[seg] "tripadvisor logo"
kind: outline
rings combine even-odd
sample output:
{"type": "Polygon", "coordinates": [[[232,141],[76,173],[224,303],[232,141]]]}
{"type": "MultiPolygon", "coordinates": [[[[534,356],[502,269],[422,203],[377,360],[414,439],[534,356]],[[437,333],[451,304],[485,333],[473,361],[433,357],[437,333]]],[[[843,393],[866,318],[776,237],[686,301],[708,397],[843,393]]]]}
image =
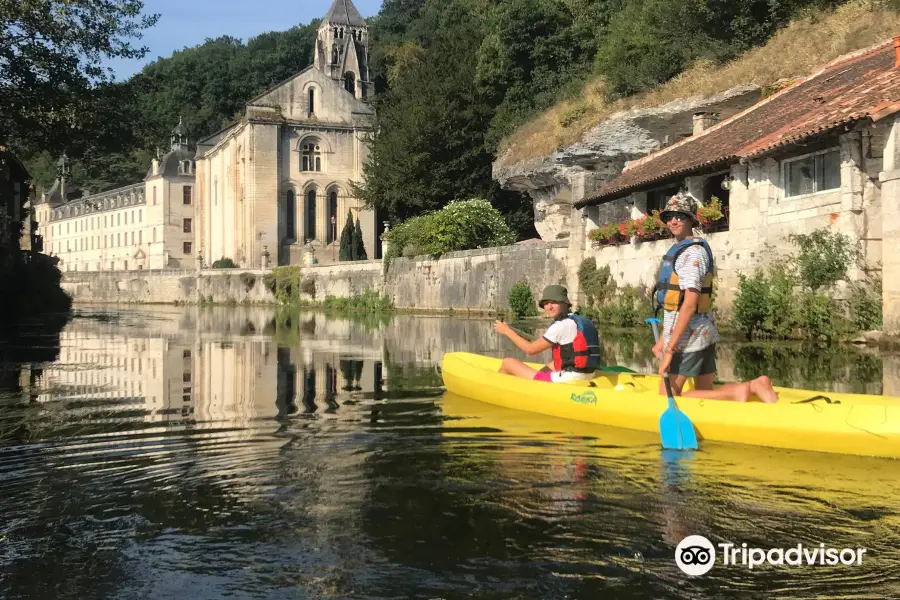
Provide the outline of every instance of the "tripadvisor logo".
{"type": "MultiPolygon", "coordinates": [[[[811,547],[801,544],[788,548],[774,548],[766,549],[750,547],[745,543],[738,545],[728,542],[718,543],[720,563],[724,566],[741,566],[751,569],[764,565],[777,566],[849,565],[861,565],[863,556],[868,551],[864,548],[839,548],[828,547],[823,543],[811,547]]],[[[704,536],[692,535],[683,539],[675,549],[675,560],[677,565],[686,575],[699,576],[708,573],[715,565],[717,559],[715,546],[704,536]]]]}

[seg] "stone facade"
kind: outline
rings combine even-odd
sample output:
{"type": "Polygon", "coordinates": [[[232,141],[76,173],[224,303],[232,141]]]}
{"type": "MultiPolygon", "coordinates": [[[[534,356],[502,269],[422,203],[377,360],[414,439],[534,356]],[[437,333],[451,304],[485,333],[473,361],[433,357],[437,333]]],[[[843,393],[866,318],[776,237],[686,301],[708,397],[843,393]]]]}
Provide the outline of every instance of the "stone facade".
{"type": "Polygon", "coordinates": [[[34,214],[38,234],[43,238],[43,253],[59,258],[59,267],[62,272],[188,268],[195,267],[193,243],[194,197],[194,161],[184,126],[180,123],[172,132],[170,151],[161,157],[154,159],[143,182],[95,194],[85,194],[76,199],[69,199],[66,160],[61,160],[59,177],[54,186],[35,203],[34,214]]]}
{"type": "Polygon", "coordinates": [[[263,254],[268,252],[272,265],[301,264],[309,247],[314,249],[318,262],[333,262],[348,211],[360,222],[368,258],[378,257],[375,211],[367,210],[352,193],[352,183],[360,181],[367,154],[366,138],[372,133],[373,109],[363,101],[372,93],[368,72],[368,30],[349,0],[337,0],[319,29],[315,64],[248,102],[242,119],[234,125],[207,138],[198,145],[197,163],[199,204],[197,242],[204,264],[228,257],[243,268],[263,267],[263,254]]]}
{"type": "MultiPolygon", "coordinates": [[[[889,131],[883,126],[867,126],[854,131],[822,139],[804,150],[793,149],[765,158],[731,166],[728,170],[704,176],[693,176],[674,182],[674,189],[685,188],[702,204],[708,203],[714,195],[727,207],[728,230],[705,235],[713,249],[717,265],[718,305],[727,307],[734,297],[740,272],[748,274],[758,267],[780,259],[789,249],[788,236],[824,228],[845,234],[860,251],[861,263],[851,269],[850,280],[858,280],[868,274],[880,280],[882,265],[882,186],[877,184],[889,131]],[[819,173],[823,189],[793,194],[787,185],[790,169],[803,169],[809,163],[828,172],[819,173]],[[726,180],[728,189],[721,187],[726,180]]],[[[631,243],[620,246],[597,247],[587,236],[593,228],[615,220],[608,218],[608,205],[631,206],[631,218],[640,217],[659,206],[649,201],[657,195],[662,198],[673,189],[671,181],[664,188],[631,194],[627,199],[584,208],[576,212],[586,223],[585,231],[570,258],[573,269],[585,258],[595,256],[598,265],[608,264],[618,283],[652,288],[659,261],[671,244],[671,240],[631,243]]]]}

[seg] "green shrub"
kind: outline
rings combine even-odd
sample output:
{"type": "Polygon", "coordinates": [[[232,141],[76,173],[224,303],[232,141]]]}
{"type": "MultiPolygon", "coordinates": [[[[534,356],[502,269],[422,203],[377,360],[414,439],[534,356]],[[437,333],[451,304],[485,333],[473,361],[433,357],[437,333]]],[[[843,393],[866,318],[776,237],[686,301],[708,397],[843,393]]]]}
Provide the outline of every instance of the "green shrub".
{"type": "Polygon", "coordinates": [[[224,257],[217,260],[212,264],[212,268],[217,269],[237,268],[238,267],[231,258],[224,257]]]}
{"type": "Polygon", "coordinates": [[[767,279],[763,270],[759,268],[753,275],[749,277],[743,273],[738,273],[738,288],[732,306],[732,317],[735,327],[742,331],[748,339],[752,339],[756,333],[763,330],[770,317],[769,289],[767,279]]]}
{"type": "Polygon", "coordinates": [[[386,262],[400,256],[410,256],[410,251],[415,250],[415,255],[424,254],[439,256],[448,252],[513,244],[515,237],[501,213],[485,199],[474,199],[464,201],[455,201],[438,211],[411,218],[389,230],[385,237],[389,244],[386,262]]]}
{"type": "Polygon", "coordinates": [[[509,306],[518,318],[533,316],[538,314],[535,301],[531,289],[526,280],[522,280],[513,285],[508,294],[508,298],[509,306]]]}
{"type": "Polygon", "coordinates": [[[819,229],[809,234],[792,234],[787,237],[800,251],[795,258],[798,270],[798,274],[803,285],[815,291],[830,287],[839,281],[846,279],[849,268],[857,255],[856,248],[852,245],[848,236],[835,232],[830,232],[825,229],[819,229]]]}
{"type": "Polygon", "coordinates": [[[611,274],[608,264],[598,269],[595,258],[591,257],[583,260],[579,267],[578,276],[581,290],[584,294],[589,307],[599,306],[604,304],[614,295],[616,288],[616,284],[611,274]]]}
{"type": "Polygon", "coordinates": [[[881,281],[876,279],[872,284],[858,284],[853,286],[850,301],[850,315],[854,326],[857,331],[864,331],[880,329],[883,325],[882,300],[882,286],[881,281]]]}
{"type": "Polygon", "coordinates": [[[842,319],[839,314],[834,300],[829,296],[811,291],[804,291],[799,298],[798,323],[806,337],[813,339],[824,337],[827,341],[831,341],[838,337],[842,329],[842,319]]]}
{"type": "Polygon", "coordinates": [[[612,325],[619,327],[633,327],[638,325],[640,321],[640,315],[637,306],[639,299],[639,295],[637,289],[632,286],[625,286],[616,297],[610,308],[610,320],[612,325]]]}

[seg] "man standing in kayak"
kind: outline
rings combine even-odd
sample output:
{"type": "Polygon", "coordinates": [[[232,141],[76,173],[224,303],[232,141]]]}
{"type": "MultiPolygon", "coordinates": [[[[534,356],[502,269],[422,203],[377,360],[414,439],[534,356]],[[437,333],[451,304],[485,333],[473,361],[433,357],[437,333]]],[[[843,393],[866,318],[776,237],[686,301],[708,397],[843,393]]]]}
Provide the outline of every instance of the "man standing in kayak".
{"type": "Polygon", "coordinates": [[[539,371],[514,358],[505,358],[498,372],[523,378],[546,382],[561,382],[593,379],[595,370],[600,364],[599,334],[590,320],[580,315],[570,313],[571,306],[565,286],[551,285],[544,289],[539,305],[553,321],[542,338],[532,341],[522,338],[505,322],[497,320],[494,324],[494,331],[509,338],[518,348],[530,356],[552,349],[554,359],[539,371]]]}
{"type": "MultiPolygon", "coordinates": [[[[694,377],[694,388],[683,396],[746,402],[752,394],[766,402],[777,402],[777,396],[768,377],[762,376],[749,382],[726,384],[714,389],[716,366],[716,346],[719,336],[712,312],[711,301],[714,267],[712,252],[706,240],[693,236],[693,227],[696,223],[697,204],[692,196],[680,192],[670,198],[661,214],[662,219],[676,240],[663,259],[655,294],[656,301],[664,309],[663,334],[653,348],[654,355],[660,358],[659,374],[669,373],[676,376],[670,379],[674,395],[679,396],[688,377],[694,377]]],[[[660,394],[667,394],[661,381],[660,394]]]]}

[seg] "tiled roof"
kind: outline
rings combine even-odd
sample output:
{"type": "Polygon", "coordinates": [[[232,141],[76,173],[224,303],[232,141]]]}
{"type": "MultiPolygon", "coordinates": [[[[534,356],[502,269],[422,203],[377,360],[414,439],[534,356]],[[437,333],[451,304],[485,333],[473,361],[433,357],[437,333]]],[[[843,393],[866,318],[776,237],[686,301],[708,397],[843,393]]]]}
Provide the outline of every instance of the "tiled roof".
{"type": "Polygon", "coordinates": [[[879,120],[900,110],[900,68],[895,66],[895,49],[889,41],[872,48],[839,57],[817,72],[747,109],[698,134],[632,163],[615,179],[605,184],[592,195],[576,203],[577,208],[614,199],[667,180],[717,168],[746,159],[758,157],[776,149],[867,118],[879,120]]]}

